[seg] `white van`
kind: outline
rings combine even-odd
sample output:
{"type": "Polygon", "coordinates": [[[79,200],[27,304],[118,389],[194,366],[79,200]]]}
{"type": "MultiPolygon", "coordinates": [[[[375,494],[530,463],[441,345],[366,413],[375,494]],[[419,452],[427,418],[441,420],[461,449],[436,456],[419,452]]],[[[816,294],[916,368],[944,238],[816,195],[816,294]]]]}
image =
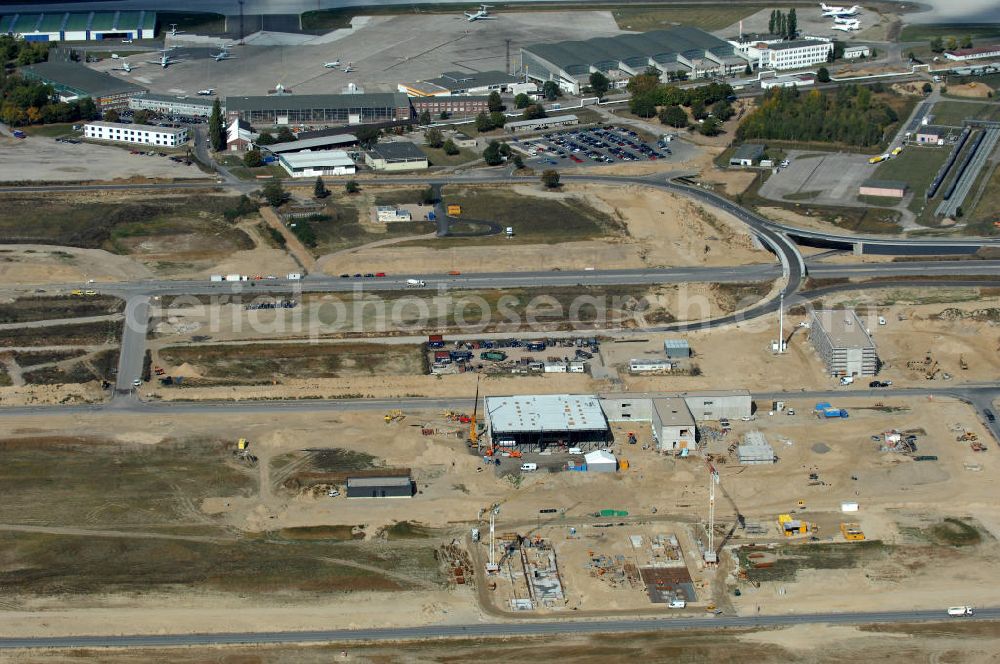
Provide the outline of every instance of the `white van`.
{"type": "Polygon", "coordinates": [[[536,471],[538,467],[536,463],[522,463],[520,469],[523,472],[527,472],[536,471]]]}
{"type": "Polygon", "coordinates": [[[675,609],[682,609],[686,608],[686,601],[682,599],[675,599],[670,600],[668,604],[668,608],[675,609]]]}
{"type": "Polygon", "coordinates": [[[582,449],[578,447],[572,447],[568,449],[568,453],[570,454],[577,455],[582,455],[583,453],[582,449]]]}
{"type": "Polygon", "coordinates": [[[302,277],[301,273],[288,273],[287,275],[287,279],[290,280],[300,280],[303,278],[302,277]]]}

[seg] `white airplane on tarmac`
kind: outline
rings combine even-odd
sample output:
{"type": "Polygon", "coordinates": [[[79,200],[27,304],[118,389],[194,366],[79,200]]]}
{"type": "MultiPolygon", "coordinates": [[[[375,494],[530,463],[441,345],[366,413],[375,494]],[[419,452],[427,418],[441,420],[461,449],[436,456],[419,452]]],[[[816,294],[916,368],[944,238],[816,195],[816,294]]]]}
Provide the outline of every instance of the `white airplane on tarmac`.
{"type": "Polygon", "coordinates": [[[220,53],[215,54],[211,54],[211,56],[216,62],[234,58],[237,57],[228,52],[229,45],[225,45],[221,47],[220,53]]]}
{"type": "Polygon", "coordinates": [[[117,71],[122,71],[126,73],[131,72],[133,67],[126,61],[122,60],[122,67],[114,69],[117,71]]]}
{"type": "Polygon", "coordinates": [[[860,23],[858,20],[853,22],[841,23],[834,24],[830,29],[846,32],[850,32],[857,31],[861,29],[860,23]]]}
{"type": "Polygon", "coordinates": [[[341,70],[345,73],[351,73],[353,70],[353,63],[349,62],[346,67],[345,67],[341,70]]]}
{"type": "Polygon", "coordinates": [[[172,59],[170,56],[174,48],[169,48],[160,50],[161,55],[159,60],[153,61],[147,61],[151,64],[157,64],[166,69],[169,65],[181,62],[183,60],[172,59]]]}
{"type": "Polygon", "coordinates": [[[490,16],[488,10],[492,6],[484,4],[479,4],[479,10],[474,13],[466,12],[464,14],[468,22],[473,22],[479,20],[493,20],[498,17],[490,16]]]}
{"type": "Polygon", "coordinates": [[[210,88],[206,89],[200,90],[196,93],[201,96],[210,96],[214,95],[214,89],[210,88]]]}
{"type": "Polygon", "coordinates": [[[337,59],[336,60],[329,62],[325,63],[323,66],[326,68],[336,68],[340,66],[340,61],[341,60],[337,59]]]}
{"type": "Polygon", "coordinates": [[[836,17],[855,16],[860,12],[861,7],[857,5],[847,8],[839,6],[828,6],[824,3],[821,3],[821,7],[823,11],[822,16],[825,17],[836,17]]]}
{"type": "Polygon", "coordinates": [[[860,20],[856,18],[844,17],[834,17],[834,24],[855,24],[860,22],[860,20]]]}

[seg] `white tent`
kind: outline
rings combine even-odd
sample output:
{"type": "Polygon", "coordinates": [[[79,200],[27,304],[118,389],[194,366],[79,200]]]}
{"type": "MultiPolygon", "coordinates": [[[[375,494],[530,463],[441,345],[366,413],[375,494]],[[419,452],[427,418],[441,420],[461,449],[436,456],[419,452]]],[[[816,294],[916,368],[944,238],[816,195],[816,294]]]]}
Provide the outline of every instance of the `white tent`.
{"type": "Polygon", "coordinates": [[[585,460],[588,472],[615,472],[617,469],[617,460],[615,456],[606,450],[596,450],[585,455],[585,460]]]}

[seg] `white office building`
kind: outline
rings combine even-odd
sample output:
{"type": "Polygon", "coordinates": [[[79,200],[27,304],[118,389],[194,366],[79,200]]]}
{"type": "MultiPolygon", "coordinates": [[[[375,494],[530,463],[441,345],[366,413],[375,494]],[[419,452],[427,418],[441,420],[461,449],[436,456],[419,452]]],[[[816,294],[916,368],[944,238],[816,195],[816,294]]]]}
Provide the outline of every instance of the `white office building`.
{"type": "Polygon", "coordinates": [[[165,115],[177,115],[191,117],[207,117],[211,115],[214,99],[203,97],[193,97],[147,94],[130,98],[128,103],[131,110],[146,110],[165,115]]]}
{"type": "Polygon", "coordinates": [[[175,147],[185,144],[189,138],[188,128],[182,127],[177,128],[135,124],[129,124],[101,121],[94,121],[84,125],[84,138],[117,142],[165,147],[175,147]]]}
{"type": "Polygon", "coordinates": [[[778,70],[795,69],[826,63],[834,47],[833,42],[819,39],[806,39],[804,40],[795,40],[769,44],[760,44],[750,49],[751,58],[755,51],[758,55],[759,67],[778,70]]]}
{"type": "Polygon", "coordinates": [[[288,172],[291,177],[307,177],[353,175],[356,171],[355,164],[345,151],[333,150],[322,150],[320,151],[308,151],[279,154],[278,159],[281,166],[288,172]]]}

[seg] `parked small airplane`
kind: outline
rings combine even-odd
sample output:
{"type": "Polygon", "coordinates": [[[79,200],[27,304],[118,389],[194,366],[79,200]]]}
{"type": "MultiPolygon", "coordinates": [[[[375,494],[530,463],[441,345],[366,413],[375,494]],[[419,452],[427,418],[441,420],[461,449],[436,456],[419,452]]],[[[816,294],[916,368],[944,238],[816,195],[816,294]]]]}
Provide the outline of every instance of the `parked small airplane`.
{"type": "Polygon", "coordinates": [[[861,7],[857,5],[847,8],[839,6],[829,6],[824,3],[821,3],[821,7],[823,11],[822,16],[825,17],[848,16],[855,16],[860,12],[861,7]]]}
{"type": "Polygon", "coordinates": [[[196,93],[201,96],[211,96],[215,93],[214,89],[210,88],[206,89],[200,90],[196,93]]]}
{"type": "Polygon", "coordinates": [[[155,61],[147,61],[151,64],[158,64],[163,68],[167,68],[170,65],[179,63],[182,60],[172,59],[169,54],[173,51],[173,47],[169,49],[163,49],[159,51],[161,54],[160,59],[155,61]]]}
{"type": "Polygon", "coordinates": [[[223,46],[218,54],[211,54],[211,56],[216,62],[234,58],[237,57],[228,52],[228,46],[223,46]]]}
{"type": "Polygon", "coordinates": [[[843,17],[838,17],[840,16],[834,18],[834,24],[851,24],[858,23],[861,21],[857,18],[843,17]]]}
{"type": "Polygon", "coordinates": [[[479,4],[479,10],[473,13],[465,12],[464,14],[468,22],[473,22],[479,20],[492,20],[498,17],[489,15],[488,9],[492,6],[484,4],[479,4]]]}
{"type": "Polygon", "coordinates": [[[129,38],[124,38],[121,40],[123,44],[131,44],[133,43],[133,39],[129,38]]]}
{"type": "Polygon", "coordinates": [[[859,21],[854,23],[840,24],[834,24],[831,29],[846,32],[850,32],[857,31],[861,29],[859,21]]]}
{"type": "Polygon", "coordinates": [[[126,73],[131,72],[133,67],[126,61],[122,59],[122,67],[113,69],[116,71],[122,71],[126,73]]]}
{"type": "Polygon", "coordinates": [[[328,62],[323,65],[326,68],[336,68],[340,66],[340,60],[338,59],[331,62],[328,62]]]}
{"type": "Polygon", "coordinates": [[[177,28],[177,24],[170,24],[170,30],[169,32],[170,36],[176,36],[180,34],[184,34],[184,31],[178,31],[177,28]]]}
{"type": "Polygon", "coordinates": [[[341,70],[345,73],[351,73],[353,70],[353,63],[349,62],[346,67],[345,67],[341,70]]]}

